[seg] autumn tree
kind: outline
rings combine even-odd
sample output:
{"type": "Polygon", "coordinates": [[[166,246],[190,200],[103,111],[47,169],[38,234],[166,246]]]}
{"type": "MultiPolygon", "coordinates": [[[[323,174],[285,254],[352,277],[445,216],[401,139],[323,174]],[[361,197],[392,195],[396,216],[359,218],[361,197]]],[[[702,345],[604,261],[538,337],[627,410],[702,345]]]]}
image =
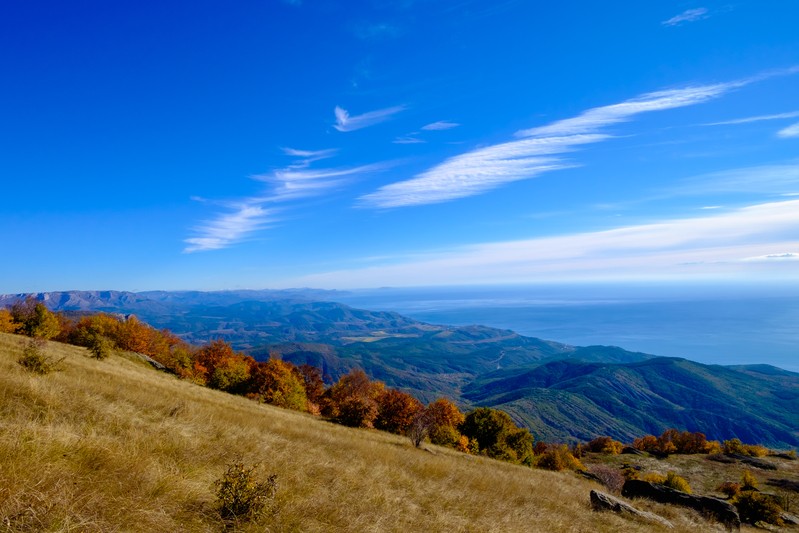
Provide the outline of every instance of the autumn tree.
{"type": "Polygon", "coordinates": [[[13,318],[11,313],[8,309],[2,308],[0,311],[0,333],[15,333],[17,328],[16,324],[14,323],[13,318]]]}
{"type": "Polygon", "coordinates": [[[378,398],[383,393],[384,387],[383,382],[371,382],[362,369],[355,369],[344,376],[324,393],[322,405],[322,413],[337,422],[347,426],[372,428],[378,415],[378,398]]]}
{"type": "Polygon", "coordinates": [[[375,428],[399,434],[404,434],[411,426],[417,414],[424,409],[423,405],[415,398],[411,395],[395,389],[386,389],[377,397],[378,409],[378,414],[374,424],[375,428]]]}
{"type": "Polygon", "coordinates": [[[254,397],[260,401],[281,407],[302,411],[306,410],[308,402],[304,380],[293,364],[274,358],[264,362],[256,363],[252,368],[247,388],[249,396],[254,397]]]}
{"type": "Polygon", "coordinates": [[[244,393],[250,376],[250,368],[255,363],[253,359],[242,354],[234,352],[231,345],[222,340],[215,340],[197,351],[194,358],[195,378],[202,383],[206,384],[210,387],[233,393],[244,393]]]}
{"type": "Polygon", "coordinates": [[[608,436],[602,436],[589,441],[586,447],[590,452],[616,455],[621,453],[623,446],[621,442],[615,440],[608,436]]]}
{"type": "Polygon", "coordinates": [[[45,305],[45,304],[30,296],[24,300],[14,303],[11,309],[11,314],[12,320],[16,327],[17,332],[30,337],[37,337],[46,339],[50,339],[58,335],[60,331],[60,322],[55,313],[51,312],[45,305]]]}
{"type": "Polygon", "coordinates": [[[706,453],[709,449],[709,445],[705,435],[700,432],[693,432],[683,431],[673,437],[673,442],[678,453],[683,454],[695,454],[706,453]]]}
{"type": "Polygon", "coordinates": [[[533,453],[533,438],[528,430],[517,427],[508,414],[499,410],[488,408],[477,408],[466,416],[461,428],[462,433],[471,439],[477,440],[480,451],[491,457],[514,462],[530,463],[533,453]]]}
{"type": "Polygon", "coordinates": [[[426,410],[429,421],[429,428],[428,433],[431,443],[446,446],[454,446],[459,443],[461,435],[459,428],[465,419],[465,415],[461,412],[455,404],[444,398],[440,398],[429,404],[426,410]]]}
{"type": "Polygon", "coordinates": [[[296,367],[296,370],[302,378],[308,403],[308,411],[319,415],[320,406],[325,389],[325,385],[322,377],[322,373],[320,369],[308,364],[304,364],[296,367]]]}

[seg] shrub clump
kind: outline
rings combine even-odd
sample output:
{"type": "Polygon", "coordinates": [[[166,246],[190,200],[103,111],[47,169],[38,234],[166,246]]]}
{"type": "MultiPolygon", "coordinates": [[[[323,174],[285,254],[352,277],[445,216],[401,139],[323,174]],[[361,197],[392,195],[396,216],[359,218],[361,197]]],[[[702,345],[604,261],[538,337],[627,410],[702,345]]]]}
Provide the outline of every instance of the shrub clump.
{"type": "Polygon", "coordinates": [[[99,334],[95,334],[90,336],[87,347],[92,357],[98,360],[106,360],[111,354],[113,352],[114,346],[113,342],[106,336],[99,334]]]}
{"type": "Polygon", "coordinates": [[[535,465],[540,468],[556,471],[561,471],[565,469],[576,470],[585,470],[585,468],[579,460],[573,456],[565,444],[558,446],[549,446],[543,454],[537,458],[535,465]]]}
{"type": "Polygon", "coordinates": [[[274,498],[277,489],[276,474],[269,475],[265,481],[259,481],[255,475],[256,466],[247,467],[244,463],[236,462],[229,465],[223,476],[214,483],[219,513],[224,520],[238,522],[255,520],[263,514],[270,500],[274,498]]]}
{"type": "Polygon", "coordinates": [[[643,480],[651,483],[658,484],[689,494],[692,492],[690,485],[686,480],[672,471],[669,471],[666,476],[655,473],[651,473],[644,476],[643,480]]]}
{"type": "Polygon", "coordinates": [[[60,364],[64,359],[55,360],[50,356],[45,353],[47,346],[47,342],[42,338],[36,337],[28,340],[23,350],[22,354],[17,361],[24,369],[30,372],[41,375],[45,375],[59,369],[60,364]]]}
{"type": "Polygon", "coordinates": [[[764,522],[775,525],[780,526],[784,525],[782,518],[782,510],[774,498],[755,491],[746,491],[740,493],[733,502],[739,513],[742,522],[754,525],[758,522],[764,522]]]}
{"type": "Polygon", "coordinates": [[[741,491],[741,486],[739,483],[731,482],[722,482],[717,488],[718,491],[726,495],[728,499],[732,499],[739,495],[741,491]]]}

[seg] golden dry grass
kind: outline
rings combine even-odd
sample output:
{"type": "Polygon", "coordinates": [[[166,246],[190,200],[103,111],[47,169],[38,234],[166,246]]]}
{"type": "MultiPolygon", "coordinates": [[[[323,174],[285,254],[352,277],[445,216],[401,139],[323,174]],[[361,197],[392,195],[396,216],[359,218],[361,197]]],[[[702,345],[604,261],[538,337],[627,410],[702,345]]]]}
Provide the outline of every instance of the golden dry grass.
{"type": "MultiPolygon", "coordinates": [[[[551,532],[646,532],[663,530],[657,525],[590,510],[588,492],[598,486],[569,473],[552,473],[465,455],[439,448],[416,450],[407,439],[375,431],[344,428],[301,413],[279,409],[197,386],[150,369],[147,365],[117,354],[104,361],[91,360],[84,349],[50,342],[47,349],[56,357],[66,357],[62,371],[44,376],[29,375],[16,362],[25,339],[0,333],[0,531],[37,531],[124,532],[219,531],[225,527],[215,510],[212,484],[235,459],[264,465],[263,474],[277,473],[278,491],[270,511],[256,523],[242,525],[239,531],[333,531],[382,532],[398,531],[551,532]]],[[[723,531],[690,512],[650,505],[646,508],[667,515],[677,526],[674,531],[723,531]]]]}

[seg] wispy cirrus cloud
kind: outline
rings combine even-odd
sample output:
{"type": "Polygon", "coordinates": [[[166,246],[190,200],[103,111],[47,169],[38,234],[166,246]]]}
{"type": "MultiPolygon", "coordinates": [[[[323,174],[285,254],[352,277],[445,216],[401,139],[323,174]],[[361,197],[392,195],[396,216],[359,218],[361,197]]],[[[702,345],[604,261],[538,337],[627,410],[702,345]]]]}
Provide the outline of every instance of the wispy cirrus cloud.
{"type": "Polygon", "coordinates": [[[749,84],[754,79],[746,79],[732,82],[697,86],[653,92],[616,104],[589,109],[578,116],[554,122],[548,125],[519,131],[516,135],[522,137],[556,135],[567,135],[591,133],[611,125],[628,121],[637,115],[649,112],[660,111],[700,104],[719,97],[732,90],[749,84]]]}
{"type": "Polygon", "coordinates": [[[188,253],[223,249],[245,240],[257,232],[273,226],[279,221],[278,212],[291,202],[322,195],[345,185],[357,176],[383,171],[389,167],[391,163],[381,163],[351,167],[313,169],[309,168],[313,162],[334,156],[337,150],[301,150],[290,148],[282,148],[285,154],[299,159],[286,167],[267,173],[253,176],[250,178],[268,185],[268,189],[261,194],[233,202],[218,202],[227,209],[194,229],[195,236],[185,239],[186,246],[183,252],[188,253]],[[280,209],[268,206],[277,204],[284,205],[280,209]]]}
{"type": "Polygon", "coordinates": [[[185,239],[186,246],[184,252],[189,253],[222,249],[241,241],[251,234],[268,226],[272,220],[273,212],[259,205],[257,201],[246,201],[241,203],[228,205],[233,211],[221,214],[195,228],[195,232],[198,236],[185,239]]]}
{"type": "Polygon", "coordinates": [[[390,184],[360,198],[361,205],[382,208],[403,207],[443,202],[479,194],[510,182],[532,178],[546,172],[579,166],[563,159],[560,154],[573,151],[579,146],[609,139],[611,135],[601,132],[608,126],[630,120],[638,114],[698,104],[718,97],[733,89],[748,84],[751,80],[734,82],[674,89],[649,93],[621,103],[591,109],[575,117],[557,121],[547,125],[517,132],[518,140],[477,149],[451,158],[438,165],[407,180],[390,184]]]}
{"type": "Polygon", "coordinates": [[[454,122],[446,121],[438,121],[425,125],[421,129],[425,131],[438,131],[452,129],[460,126],[460,124],[454,122]]]}
{"type": "Polygon", "coordinates": [[[684,23],[697,21],[709,17],[709,9],[702,7],[700,8],[688,9],[681,13],[662,22],[661,24],[665,26],[676,26],[684,23]]]}
{"type": "Polygon", "coordinates": [[[579,144],[597,142],[608,137],[594,134],[519,140],[487,147],[453,157],[411,179],[387,185],[360,198],[362,205],[383,208],[403,207],[443,202],[478,194],[515,180],[528,179],[545,172],[576,166],[551,156],[573,150],[579,144]]]}
{"type": "Polygon", "coordinates": [[[318,195],[346,184],[355,176],[383,171],[389,167],[389,163],[375,163],[377,164],[364,165],[353,167],[333,168],[314,170],[292,166],[266,174],[254,176],[253,179],[273,185],[269,196],[262,197],[264,202],[283,202],[318,195]]]}
{"type": "Polygon", "coordinates": [[[409,134],[409,135],[397,137],[392,142],[395,144],[418,144],[425,143],[428,141],[412,136],[415,134],[409,134]]]}
{"type": "Polygon", "coordinates": [[[499,279],[509,283],[549,280],[575,281],[580,280],[695,278],[723,275],[755,276],[759,274],[799,279],[799,272],[789,263],[799,248],[799,199],[753,205],[723,212],[711,211],[704,216],[661,220],[657,222],[624,226],[613,229],[502,242],[490,242],[430,253],[422,257],[416,254],[405,259],[366,267],[310,275],[293,281],[300,284],[343,287],[447,285],[477,283],[492,283],[499,279]]]}
{"type": "Polygon", "coordinates": [[[777,136],[784,138],[794,138],[799,137],[799,123],[796,123],[781,130],[777,132],[777,136]]]}
{"type": "Polygon", "coordinates": [[[702,126],[734,125],[754,122],[774,120],[785,119],[799,117],[799,111],[793,111],[795,112],[779,113],[780,114],[762,115],[717,122],[702,124],[702,126]]]}
{"type": "Polygon", "coordinates": [[[353,116],[346,110],[338,106],[335,107],[334,112],[336,120],[335,129],[341,132],[349,132],[354,131],[374,125],[388,120],[396,114],[406,109],[406,106],[400,105],[376,110],[353,116]]]}

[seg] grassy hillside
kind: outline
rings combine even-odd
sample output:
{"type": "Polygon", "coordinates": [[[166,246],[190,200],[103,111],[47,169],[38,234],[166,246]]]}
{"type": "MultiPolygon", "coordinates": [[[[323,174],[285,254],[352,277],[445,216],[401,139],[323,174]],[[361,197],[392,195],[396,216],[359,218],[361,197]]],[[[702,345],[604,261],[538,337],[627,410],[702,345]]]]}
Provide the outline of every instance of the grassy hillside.
{"type": "MultiPolygon", "coordinates": [[[[569,474],[550,473],[435,448],[417,450],[406,439],[375,431],[350,429],[295,412],[282,410],[180,381],[132,358],[116,355],[105,361],[91,360],[84,349],[52,343],[46,348],[52,356],[65,357],[62,371],[44,376],[30,375],[17,363],[25,338],[0,333],[0,531],[219,531],[223,525],[214,508],[213,482],[233,460],[264,464],[263,475],[277,473],[278,491],[270,513],[242,531],[659,531],[653,524],[590,511],[587,493],[598,485],[569,474]]],[[[638,504],[672,519],[679,531],[723,531],[697,515],[675,508],[638,504]]]]}

